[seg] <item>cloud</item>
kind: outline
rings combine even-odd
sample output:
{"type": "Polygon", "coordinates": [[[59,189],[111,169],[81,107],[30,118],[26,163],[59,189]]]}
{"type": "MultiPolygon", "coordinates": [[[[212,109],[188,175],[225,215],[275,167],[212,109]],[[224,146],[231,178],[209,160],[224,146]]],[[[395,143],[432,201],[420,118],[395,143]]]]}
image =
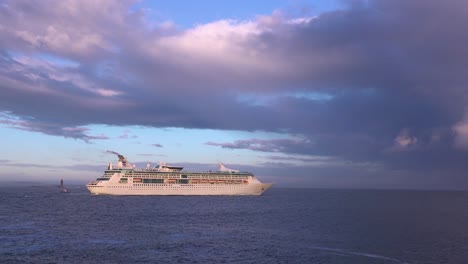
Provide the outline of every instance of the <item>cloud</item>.
{"type": "Polygon", "coordinates": [[[108,137],[102,134],[96,135],[91,135],[87,133],[90,129],[83,127],[62,127],[58,125],[49,123],[39,122],[35,120],[24,121],[22,120],[16,120],[12,119],[9,115],[4,113],[3,115],[0,115],[0,125],[4,125],[8,127],[23,130],[25,131],[38,132],[49,135],[57,136],[61,136],[67,138],[79,139],[89,143],[92,140],[102,140],[109,139],[108,137]]]}
{"type": "Polygon", "coordinates": [[[455,124],[452,128],[455,134],[455,146],[459,148],[466,149],[468,148],[468,123],[466,119],[465,117],[465,119],[455,124]]]}
{"type": "Polygon", "coordinates": [[[150,145],[158,148],[162,148],[164,146],[162,145],[157,143],[156,144],[152,144],[150,145]]]}
{"type": "Polygon", "coordinates": [[[308,140],[304,139],[272,139],[268,140],[258,139],[250,139],[248,140],[237,140],[233,142],[222,143],[210,142],[206,142],[205,145],[218,146],[223,148],[234,149],[247,149],[255,151],[266,152],[296,153],[299,154],[304,153],[307,146],[311,144],[308,140]]]}
{"type": "Polygon", "coordinates": [[[409,133],[408,129],[403,129],[394,140],[394,146],[390,149],[393,151],[400,151],[409,150],[413,148],[417,145],[418,139],[415,137],[411,137],[409,133]]]}
{"type": "Polygon", "coordinates": [[[465,87],[468,80],[465,70],[468,66],[466,25],[468,21],[468,4],[464,1],[415,1],[393,0],[353,1],[346,8],[325,13],[313,18],[290,18],[281,11],[242,21],[223,19],[185,29],[174,27],[148,27],[143,11],[132,8],[132,1],[67,1],[5,1],[0,8],[0,109],[15,119],[0,118],[3,125],[30,131],[92,141],[105,135],[88,135],[86,125],[99,124],[120,126],[175,127],[246,131],[266,131],[294,135],[297,139],[253,139],[228,142],[208,142],[209,145],[232,149],[249,149],[253,151],[331,157],[361,164],[384,164],[389,168],[405,169],[419,172],[431,167],[440,171],[459,173],[465,169],[466,147],[465,115],[468,96],[465,87]],[[306,97],[291,94],[321,94],[327,96],[312,100],[306,97]],[[73,62],[68,64],[52,63],[60,60],[73,62]]]}
{"type": "Polygon", "coordinates": [[[140,137],[137,135],[133,135],[129,134],[132,132],[129,130],[125,130],[125,132],[124,130],[120,136],[117,137],[121,139],[126,139],[130,138],[135,139],[140,137]]]}
{"type": "Polygon", "coordinates": [[[85,57],[90,60],[93,56],[100,57],[100,53],[110,52],[114,49],[110,35],[117,33],[105,28],[112,25],[122,27],[125,19],[131,19],[132,15],[126,15],[129,7],[133,1],[121,1],[117,2],[109,1],[75,1],[67,0],[63,1],[47,0],[40,3],[35,3],[22,0],[18,1],[7,1],[3,4],[1,10],[3,21],[0,36],[5,42],[8,48],[19,44],[21,48],[31,50],[39,49],[72,57],[85,57]],[[28,14],[28,23],[23,23],[23,14],[28,14]],[[103,27],[98,27],[99,23],[103,27]]]}
{"type": "Polygon", "coordinates": [[[293,163],[300,162],[300,164],[304,164],[305,163],[311,165],[315,164],[316,165],[334,165],[338,162],[344,162],[332,157],[320,156],[316,156],[290,155],[286,156],[268,155],[270,156],[259,157],[275,162],[285,162],[289,164],[290,165],[292,161],[293,163]]]}

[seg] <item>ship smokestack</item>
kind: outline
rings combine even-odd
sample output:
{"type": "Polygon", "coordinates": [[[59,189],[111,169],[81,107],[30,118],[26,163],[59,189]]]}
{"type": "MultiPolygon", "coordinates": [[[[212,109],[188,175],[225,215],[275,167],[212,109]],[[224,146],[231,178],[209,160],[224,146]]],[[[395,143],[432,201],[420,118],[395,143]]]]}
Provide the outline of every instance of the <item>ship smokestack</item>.
{"type": "Polygon", "coordinates": [[[107,150],[107,151],[105,152],[114,154],[118,156],[119,160],[117,164],[117,168],[120,169],[124,168],[125,169],[133,169],[132,163],[131,165],[124,156],[114,151],[107,150]]]}

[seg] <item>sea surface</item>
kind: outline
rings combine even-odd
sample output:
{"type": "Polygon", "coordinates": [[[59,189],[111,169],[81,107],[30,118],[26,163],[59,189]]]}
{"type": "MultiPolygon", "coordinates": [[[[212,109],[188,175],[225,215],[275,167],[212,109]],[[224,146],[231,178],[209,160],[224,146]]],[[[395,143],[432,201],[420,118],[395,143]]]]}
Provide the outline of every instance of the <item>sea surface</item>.
{"type": "Polygon", "coordinates": [[[274,187],[260,196],[110,196],[89,194],[84,186],[70,187],[71,193],[59,193],[59,188],[54,186],[44,187],[25,186],[21,187],[0,187],[0,263],[360,263],[468,263],[468,192],[422,191],[284,189],[274,187]]]}

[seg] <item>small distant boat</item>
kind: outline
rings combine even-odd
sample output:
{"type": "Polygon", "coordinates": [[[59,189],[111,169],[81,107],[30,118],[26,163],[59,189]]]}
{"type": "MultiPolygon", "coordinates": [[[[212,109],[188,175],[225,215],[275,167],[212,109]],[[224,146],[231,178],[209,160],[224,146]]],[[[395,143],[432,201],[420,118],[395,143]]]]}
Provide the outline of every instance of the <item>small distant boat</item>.
{"type": "Polygon", "coordinates": [[[63,183],[63,179],[62,178],[59,186],[60,190],[61,188],[60,192],[63,193],[69,193],[69,190],[65,187],[63,183]]]}

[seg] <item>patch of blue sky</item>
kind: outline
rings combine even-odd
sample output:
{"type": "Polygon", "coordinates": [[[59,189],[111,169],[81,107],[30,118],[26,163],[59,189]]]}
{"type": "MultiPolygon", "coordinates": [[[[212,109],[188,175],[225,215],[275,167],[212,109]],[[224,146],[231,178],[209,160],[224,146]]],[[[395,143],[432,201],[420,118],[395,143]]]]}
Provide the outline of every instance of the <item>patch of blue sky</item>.
{"type": "Polygon", "coordinates": [[[5,51],[8,57],[9,56],[11,58],[15,58],[21,56],[21,53],[11,50],[6,50],[8,51],[5,51]]]}
{"type": "Polygon", "coordinates": [[[97,63],[96,68],[95,66],[94,72],[97,77],[103,78],[107,78],[113,76],[115,73],[115,63],[111,61],[104,61],[97,63]]]}
{"type": "Polygon", "coordinates": [[[147,20],[161,23],[169,21],[184,28],[190,28],[198,24],[203,24],[226,19],[239,20],[251,20],[260,15],[269,15],[279,9],[288,16],[298,17],[319,15],[321,13],[337,9],[341,7],[341,1],[337,0],[280,0],[258,1],[235,1],[231,0],[221,1],[214,0],[184,1],[179,0],[173,1],[166,1],[144,0],[137,3],[132,7],[132,11],[139,10],[144,10],[147,20]]]}
{"type": "Polygon", "coordinates": [[[13,114],[9,111],[1,111],[0,114],[0,119],[12,121],[17,121],[21,120],[21,118],[13,114]]]}
{"type": "Polygon", "coordinates": [[[0,126],[0,133],[3,139],[9,139],[7,140],[2,140],[2,146],[3,151],[0,151],[0,159],[4,159],[9,160],[15,163],[44,164],[58,166],[66,165],[70,164],[70,150],[78,146],[82,143],[75,140],[33,132],[2,126],[0,126]]]}
{"type": "Polygon", "coordinates": [[[81,64],[78,62],[74,61],[67,58],[61,57],[54,55],[45,53],[41,53],[34,56],[53,65],[58,67],[75,68],[79,66],[81,64]]]}
{"type": "Polygon", "coordinates": [[[247,93],[241,93],[243,94],[238,94],[236,98],[239,103],[245,104],[253,106],[267,106],[272,104],[278,99],[283,96],[280,94],[267,94],[247,93]]]}
{"type": "Polygon", "coordinates": [[[299,99],[305,99],[315,101],[326,101],[331,100],[335,97],[331,94],[318,92],[291,92],[293,93],[288,93],[288,96],[299,99]]]}
{"type": "Polygon", "coordinates": [[[13,50],[9,50],[5,52],[9,55],[8,56],[14,59],[24,57],[29,57],[37,59],[41,61],[44,61],[55,66],[60,67],[77,68],[80,64],[80,63],[69,59],[67,58],[61,57],[47,53],[28,54],[24,54],[13,50]]]}
{"type": "Polygon", "coordinates": [[[289,92],[285,93],[274,93],[268,94],[248,93],[244,93],[237,95],[237,101],[241,103],[253,106],[266,106],[274,104],[278,100],[285,97],[290,97],[298,99],[305,99],[313,101],[328,101],[333,99],[334,95],[328,93],[316,92],[289,92]]]}

